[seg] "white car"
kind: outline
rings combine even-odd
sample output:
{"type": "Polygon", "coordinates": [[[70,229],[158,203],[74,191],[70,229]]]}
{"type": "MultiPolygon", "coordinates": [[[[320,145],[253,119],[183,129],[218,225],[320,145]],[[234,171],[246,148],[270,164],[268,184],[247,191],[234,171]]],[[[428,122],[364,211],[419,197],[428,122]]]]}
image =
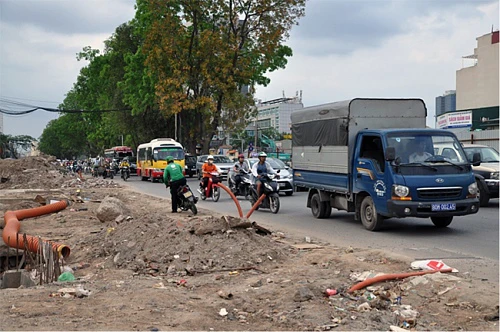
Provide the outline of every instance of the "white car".
{"type": "Polygon", "coordinates": [[[499,197],[499,173],[500,163],[499,152],[493,148],[488,146],[475,144],[463,144],[463,147],[468,159],[472,160],[473,155],[478,152],[481,156],[481,164],[478,166],[473,166],[473,171],[478,179],[479,178],[478,184],[480,192],[480,206],[487,206],[490,199],[499,197]]]}

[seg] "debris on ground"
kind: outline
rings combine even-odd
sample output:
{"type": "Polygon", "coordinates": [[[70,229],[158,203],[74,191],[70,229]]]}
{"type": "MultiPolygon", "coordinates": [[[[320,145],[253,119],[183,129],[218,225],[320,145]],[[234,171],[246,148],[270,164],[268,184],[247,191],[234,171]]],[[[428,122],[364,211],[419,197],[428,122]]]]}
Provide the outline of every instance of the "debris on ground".
{"type": "MultiPolygon", "coordinates": [[[[52,215],[23,220],[21,231],[56,241],[64,241],[72,250],[62,270],[73,274],[75,281],[56,282],[28,288],[1,290],[0,325],[7,330],[22,326],[28,329],[74,330],[78,329],[163,330],[371,330],[498,330],[498,289],[486,283],[477,283],[461,274],[432,274],[374,284],[351,293],[346,292],[352,284],[383,274],[410,272],[409,262],[395,259],[370,249],[338,247],[327,243],[309,243],[302,237],[276,230],[263,231],[249,220],[221,215],[200,209],[196,217],[183,213],[172,216],[165,200],[137,193],[127,189],[99,188],[88,189],[72,187],[43,197],[57,200],[70,197],[71,207],[52,215]],[[104,225],[98,217],[99,205],[110,198],[125,209],[108,214],[104,225]]],[[[13,195],[20,200],[2,202],[2,209],[39,206],[33,193],[21,193],[13,195]]]]}

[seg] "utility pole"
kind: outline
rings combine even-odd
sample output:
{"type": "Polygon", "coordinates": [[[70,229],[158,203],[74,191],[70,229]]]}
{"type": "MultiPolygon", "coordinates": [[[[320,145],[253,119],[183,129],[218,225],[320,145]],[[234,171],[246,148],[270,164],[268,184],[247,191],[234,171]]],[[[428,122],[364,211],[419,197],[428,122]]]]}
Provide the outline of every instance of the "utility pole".
{"type": "Polygon", "coordinates": [[[255,140],[254,144],[256,150],[257,149],[258,143],[258,129],[257,120],[255,123],[255,140]]]}
{"type": "Polygon", "coordinates": [[[174,118],[174,140],[177,141],[177,113],[175,113],[174,118]]]}

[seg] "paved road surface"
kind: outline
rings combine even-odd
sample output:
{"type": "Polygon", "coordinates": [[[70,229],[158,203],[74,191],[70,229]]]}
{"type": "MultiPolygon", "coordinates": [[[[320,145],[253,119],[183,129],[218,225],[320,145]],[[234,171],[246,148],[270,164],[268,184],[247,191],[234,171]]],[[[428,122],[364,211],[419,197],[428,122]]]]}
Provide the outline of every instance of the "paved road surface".
{"type": "MultiPolygon", "coordinates": [[[[370,232],[365,230],[360,222],[354,220],[353,214],[333,210],[332,215],[329,219],[315,219],[306,205],[307,192],[298,192],[289,197],[281,196],[281,209],[276,216],[266,210],[255,211],[251,219],[274,229],[319,239],[342,246],[346,246],[379,249],[415,258],[442,258],[448,265],[458,268],[462,273],[467,271],[477,278],[485,278],[492,282],[499,283],[499,205],[498,200],[492,200],[487,208],[481,208],[476,215],[456,217],[448,228],[442,229],[435,228],[429,219],[408,218],[386,220],[383,229],[379,232],[370,232]]],[[[223,191],[219,202],[199,201],[199,207],[237,216],[237,211],[231,198],[223,191]]],[[[148,194],[170,198],[162,183],[141,182],[137,177],[131,177],[128,182],[131,187],[148,194]]],[[[250,203],[241,198],[240,203],[245,214],[250,208],[250,203]]],[[[190,178],[188,182],[194,192],[198,186],[198,181],[190,178]]]]}

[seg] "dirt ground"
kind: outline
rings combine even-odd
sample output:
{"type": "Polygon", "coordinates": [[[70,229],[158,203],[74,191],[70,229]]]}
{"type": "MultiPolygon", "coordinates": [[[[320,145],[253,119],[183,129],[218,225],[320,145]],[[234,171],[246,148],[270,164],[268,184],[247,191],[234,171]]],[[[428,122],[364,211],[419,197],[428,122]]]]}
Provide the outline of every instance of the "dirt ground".
{"type": "MultiPolygon", "coordinates": [[[[309,243],[299,234],[286,234],[277,229],[266,235],[251,228],[238,228],[244,220],[223,216],[201,209],[196,217],[185,211],[176,215],[170,213],[169,201],[137,193],[117,186],[115,182],[87,178],[84,184],[65,174],[51,188],[62,188],[60,192],[36,193],[53,199],[84,198],[59,213],[21,221],[21,232],[64,243],[71,248],[71,254],[64,263],[72,269],[77,280],[69,282],[57,282],[29,288],[0,289],[0,326],[2,330],[353,330],[389,330],[391,324],[413,330],[498,330],[498,286],[485,281],[471,279],[466,273],[436,274],[380,283],[348,295],[346,290],[357,282],[363,272],[400,273],[412,271],[408,260],[387,253],[355,247],[343,248],[331,243],[320,243],[311,238],[309,243]],[[106,196],[113,196],[123,201],[130,212],[114,221],[103,223],[96,216],[97,209],[106,196]],[[83,297],[61,296],[59,289],[78,286],[91,292],[83,297]],[[326,289],[335,289],[338,293],[329,297],[325,295],[326,289]]],[[[9,191],[5,185],[0,192],[0,212],[39,206],[33,199],[35,194],[29,191],[9,191]]],[[[41,187],[33,184],[24,188],[41,187]]],[[[4,165],[0,163],[0,174],[4,165]]]]}

